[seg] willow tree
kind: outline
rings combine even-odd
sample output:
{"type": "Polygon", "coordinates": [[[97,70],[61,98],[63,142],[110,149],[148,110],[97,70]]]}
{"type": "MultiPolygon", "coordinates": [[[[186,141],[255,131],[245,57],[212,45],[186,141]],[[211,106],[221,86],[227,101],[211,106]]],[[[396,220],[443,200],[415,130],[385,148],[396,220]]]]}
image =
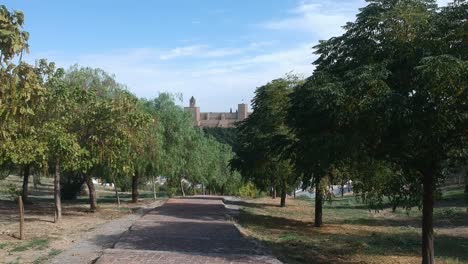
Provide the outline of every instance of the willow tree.
{"type": "Polygon", "coordinates": [[[82,149],[82,154],[76,171],[79,176],[83,177],[88,187],[90,207],[92,211],[97,209],[97,197],[92,178],[98,178],[102,172],[106,171],[120,176],[129,175],[121,171],[129,172],[131,168],[126,161],[130,154],[129,133],[129,127],[133,126],[132,116],[136,98],[125,91],[125,87],[115,81],[114,77],[100,69],[73,67],[67,71],[64,78],[66,86],[74,90],[75,100],[78,106],[73,113],[74,117],[71,126],[71,132],[75,134],[82,149]]]}
{"type": "Polygon", "coordinates": [[[189,115],[180,107],[175,104],[174,97],[171,95],[166,93],[162,93],[154,101],[154,108],[158,117],[159,126],[158,130],[160,134],[162,144],[161,149],[161,153],[158,167],[160,174],[168,177],[168,184],[173,192],[179,188],[184,195],[183,181],[185,174],[185,169],[188,160],[187,158],[190,154],[192,150],[190,147],[191,138],[194,132],[193,124],[189,115]]]}

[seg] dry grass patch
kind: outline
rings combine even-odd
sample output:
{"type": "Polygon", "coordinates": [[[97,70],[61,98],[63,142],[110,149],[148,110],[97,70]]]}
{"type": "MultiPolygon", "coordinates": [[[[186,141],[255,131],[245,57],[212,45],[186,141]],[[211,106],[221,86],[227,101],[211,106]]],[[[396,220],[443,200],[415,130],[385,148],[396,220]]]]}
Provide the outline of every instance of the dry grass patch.
{"type": "MultiPolygon", "coordinates": [[[[129,214],[146,204],[153,202],[152,198],[144,199],[138,204],[129,204],[130,194],[126,193],[121,194],[123,202],[120,207],[116,206],[113,189],[97,186],[98,200],[98,210],[94,213],[90,211],[86,195],[75,201],[63,201],[63,220],[58,224],[53,223],[54,216],[53,201],[53,187],[50,179],[44,179],[44,183],[34,190],[31,181],[30,197],[31,203],[25,204],[25,240],[19,240],[19,221],[17,204],[4,194],[0,196],[0,263],[47,263],[47,260],[81,240],[86,232],[93,230],[100,225],[129,214]]],[[[13,183],[20,184],[21,178],[10,176],[5,181],[0,181],[0,185],[13,183]]],[[[143,197],[152,197],[144,193],[143,197]]]]}
{"type": "MultiPolygon", "coordinates": [[[[324,207],[324,226],[320,228],[313,227],[313,200],[307,199],[288,199],[286,208],[278,207],[279,199],[264,198],[246,201],[239,203],[242,207],[238,220],[240,224],[252,237],[261,241],[272,250],[273,254],[286,263],[377,263],[381,264],[392,263],[420,263],[420,212],[416,209],[409,212],[398,210],[394,214],[389,208],[379,212],[369,211],[365,206],[357,202],[353,196],[346,196],[342,198],[337,198],[331,203],[327,202],[324,207]]],[[[447,199],[440,202],[435,210],[436,236],[435,250],[438,263],[468,263],[468,214],[466,210],[467,204],[462,200],[456,199],[447,204],[447,199]]]]}

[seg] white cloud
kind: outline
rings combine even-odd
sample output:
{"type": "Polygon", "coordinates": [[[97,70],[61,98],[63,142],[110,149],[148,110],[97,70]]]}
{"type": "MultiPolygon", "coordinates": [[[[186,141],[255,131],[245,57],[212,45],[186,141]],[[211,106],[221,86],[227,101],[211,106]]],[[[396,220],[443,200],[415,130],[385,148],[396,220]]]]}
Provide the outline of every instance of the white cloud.
{"type": "MultiPolygon", "coordinates": [[[[58,53],[48,53],[47,57],[61,67],[67,67],[76,63],[80,65],[101,68],[115,75],[118,81],[127,85],[131,91],[140,97],[150,98],[156,96],[161,92],[182,93],[186,100],[192,95],[197,98],[197,103],[202,107],[202,111],[228,111],[231,106],[234,110],[241,101],[249,102],[256,87],[264,84],[273,79],[282,77],[285,73],[293,71],[299,74],[310,75],[313,69],[311,63],[313,59],[311,47],[313,43],[303,43],[291,48],[258,52],[254,55],[239,53],[244,55],[227,57],[223,56],[237,51],[224,47],[209,49],[202,45],[197,45],[190,49],[173,49],[172,57],[193,54],[205,49],[208,54],[194,62],[193,58],[187,60],[187,64],[181,63],[173,64],[160,58],[163,51],[145,48],[126,50],[119,50],[106,53],[71,56],[58,53]]],[[[270,42],[245,44],[245,46],[236,49],[243,51],[261,47],[270,46],[270,42]]],[[[33,56],[39,58],[43,56],[33,56]]]]}
{"type": "Polygon", "coordinates": [[[265,47],[271,46],[275,41],[261,41],[259,42],[253,42],[243,47],[232,47],[214,48],[207,45],[192,45],[179,47],[164,51],[161,51],[159,58],[162,60],[178,59],[190,57],[195,58],[221,58],[229,56],[238,55],[248,52],[253,51],[257,51],[265,47]]]}
{"type": "Polygon", "coordinates": [[[261,25],[267,29],[280,30],[297,31],[309,33],[313,37],[321,39],[327,38],[342,33],[343,31],[341,27],[346,24],[346,22],[354,20],[354,17],[359,7],[364,6],[365,2],[362,0],[354,0],[340,3],[329,1],[302,1],[294,8],[287,13],[291,14],[288,17],[275,20],[271,20],[261,25]]]}
{"type": "Polygon", "coordinates": [[[161,55],[160,54],[160,59],[162,60],[166,60],[175,58],[179,57],[190,56],[196,55],[201,53],[201,52],[205,47],[202,45],[193,45],[191,46],[178,47],[173,49],[172,49],[161,55]]]}

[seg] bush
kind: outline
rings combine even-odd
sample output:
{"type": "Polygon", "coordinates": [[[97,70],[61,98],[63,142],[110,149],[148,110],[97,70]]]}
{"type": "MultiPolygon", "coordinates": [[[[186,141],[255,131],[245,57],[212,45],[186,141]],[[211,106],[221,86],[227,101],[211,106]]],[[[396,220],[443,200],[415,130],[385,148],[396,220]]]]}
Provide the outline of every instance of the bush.
{"type": "Polygon", "coordinates": [[[61,195],[62,199],[67,200],[75,200],[83,190],[83,185],[85,181],[84,176],[80,174],[70,172],[66,172],[62,174],[61,183],[61,195]]]}
{"type": "Polygon", "coordinates": [[[12,183],[9,183],[5,185],[4,190],[7,195],[14,201],[16,201],[17,200],[20,195],[21,197],[21,191],[18,187],[18,186],[12,183]]]}
{"type": "Polygon", "coordinates": [[[246,184],[242,185],[240,189],[239,190],[239,195],[244,198],[254,198],[257,196],[257,192],[258,192],[255,186],[252,182],[247,182],[246,184]]]}

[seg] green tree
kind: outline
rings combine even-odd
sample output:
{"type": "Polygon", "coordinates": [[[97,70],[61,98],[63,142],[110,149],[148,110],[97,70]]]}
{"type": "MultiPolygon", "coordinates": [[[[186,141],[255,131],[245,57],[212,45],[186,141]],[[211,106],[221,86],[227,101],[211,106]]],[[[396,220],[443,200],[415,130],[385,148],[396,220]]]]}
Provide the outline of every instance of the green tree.
{"type": "Polygon", "coordinates": [[[342,113],[347,103],[342,97],[343,91],[339,84],[331,83],[332,78],[328,75],[315,72],[304,84],[297,87],[291,95],[291,105],[289,112],[288,124],[294,134],[293,140],[283,141],[283,152],[293,160],[296,170],[302,176],[303,188],[312,185],[315,189],[315,226],[319,228],[322,224],[322,206],[328,186],[324,180],[330,181],[337,170],[346,168],[348,151],[350,142],[346,140],[344,136],[348,130],[346,126],[346,120],[342,113]]]}
{"type": "Polygon", "coordinates": [[[65,73],[65,85],[74,90],[75,101],[79,107],[74,110],[74,116],[70,131],[77,136],[79,144],[83,151],[76,171],[85,179],[89,192],[90,210],[97,210],[97,199],[92,177],[98,178],[104,173],[119,176],[131,175],[134,171],[131,156],[131,142],[134,132],[140,124],[141,120],[135,112],[137,99],[125,90],[124,86],[115,81],[114,77],[99,69],[73,67],[65,73]]]}
{"type": "Polygon", "coordinates": [[[34,67],[21,61],[22,53],[28,51],[28,43],[29,33],[23,30],[24,16],[22,12],[16,11],[9,11],[5,6],[1,5],[0,8],[0,118],[3,122],[0,122],[0,162],[9,162],[21,167],[23,174],[23,186],[22,195],[24,200],[27,200],[29,175],[32,166],[39,166],[43,156],[45,148],[38,138],[37,132],[35,129],[35,113],[39,104],[43,97],[44,92],[39,79],[35,72],[34,67]],[[14,65],[15,58],[18,58],[18,64],[14,65]]]}
{"type": "Polygon", "coordinates": [[[162,93],[154,101],[154,105],[160,126],[159,132],[162,140],[162,145],[159,163],[159,172],[168,178],[167,184],[169,185],[172,190],[180,189],[182,194],[184,194],[183,185],[182,181],[185,175],[184,171],[187,163],[187,158],[190,154],[191,151],[189,143],[193,134],[193,124],[189,114],[183,111],[183,109],[175,104],[173,95],[162,93]]]}
{"type": "Polygon", "coordinates": [[[240,145],[235,157],[232,162],[232,167],[240,171],[242,176],[253,182],[259,187],[264,190],[270,189],[275,193],[278,188],[281,194],[280,206],[285,206],[287,193],[296,186],[291,185],[296,182],[296,174],[290,160],[279,154],[278,146],[282,142],[292,140],[292,135],[286,123],[286,118],[290,103],[289,96],[295,86],[301,82],[298,77],[288,76],[287,78],[274,80],[266,85],[257,88],[254,99],[252,100],[253,112],[247,119],[238,125],[237,129],[238,140],[240,145]]]}
{"type": "MultiPolygon", "coordinates": [[[[330,101],[330,105],[339,105],[338,111],[330,111],[337,114],[323,113],[323,117],[332,121],[340,129],[338,135],[343,135],[350,148],[362,156],[390,164],[396,164],[397,168],[413,179],[402,181],[398,184],[422,184],[422,195],[414,194],[420,199],[423,208],[422,241],[422,263],[434,263],[433,230],[432,218],[434,201],[434,191],[443,178],[441,171],[447,160],[454,156],[466,159],[466,153],[468,118],[468,94],[467,81],[468,75],[466,42],[467,38],[467,3],[463,1],[456,1],[438,11],[434,1],[416,0],[404,1],[374,0],[360,10],[355,22],[350,22],[344,27],[346,31],[343,35],[322,42],[316,47],[319,58],[314,62],[317,66],[313,78],[327,77],[321,87],[335,87],[330,90],[338,96],[330,101]]],[[[297,100],[312,106],[313,101],[297,100]]]]}
{"type": "Polygon", "coordinates": [[[74,110],[79,107],[74,100],[73,90],[66,87],[63,78],[64,74],[64,70],[60,68],[56,69],[54,63],[49,63],[45,60],[40,60],[36,68],[37,75],[41,78],[42,86],[46,89],[46,93],[36,118],[39,121],[36,127],[40,135],[40,140],[46,145],[45,158],[45,165],[50,164],[53,166],[54,176],[54,192],[55,222],[59,222],[62,216],[61,201],[61,175],[63,168],[74,169],[82,152],[77,140],[76,134],[71,133],[71,126],[74,116],[73,117],[74,110]]]}

